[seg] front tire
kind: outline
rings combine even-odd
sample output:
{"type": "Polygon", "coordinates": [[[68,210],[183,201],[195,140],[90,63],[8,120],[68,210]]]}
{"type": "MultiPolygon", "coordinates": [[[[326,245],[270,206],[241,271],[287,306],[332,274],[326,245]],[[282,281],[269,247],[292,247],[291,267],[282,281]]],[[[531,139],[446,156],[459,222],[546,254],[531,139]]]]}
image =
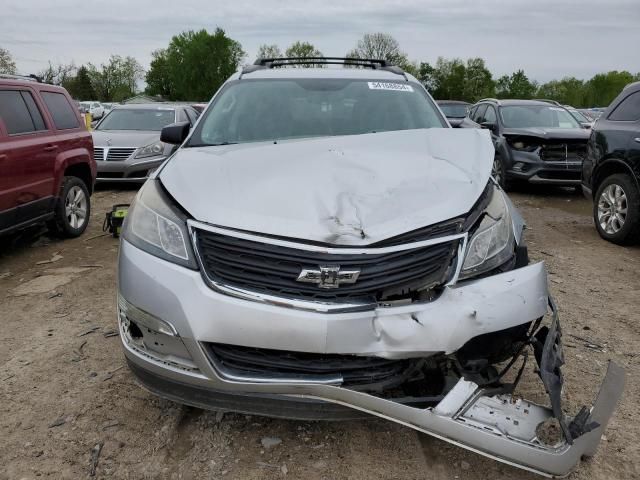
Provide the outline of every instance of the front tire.
{"type": "Polygon", "coordinates": [[[506,168],[501,156],[496,154],[494,157],[491,174],[498,184],[506,191],[511,186],[507,180],[506,175],[506,168]]]}
{"type": "Polygon", "coordinates": [[[625,174],[615,174],[606,178],[600,185],[594,198],[594,208],[593,212],[594,220],[598,232],[603,239],[621,245],[627,245],[640,240],[640,191],[632,178],[625,174]]]}
{"type": "Polygon", "coordinates": [[[90,196],[87,187],[83,181],[77,177],[69,176],[63,179],[60,196],[56,206],[54,219],[49,226],[54,232],[60,236],[68,238],[74,238],[80,236],[85,230],[89,222],[91,208],[90,201],[90,196]]]}

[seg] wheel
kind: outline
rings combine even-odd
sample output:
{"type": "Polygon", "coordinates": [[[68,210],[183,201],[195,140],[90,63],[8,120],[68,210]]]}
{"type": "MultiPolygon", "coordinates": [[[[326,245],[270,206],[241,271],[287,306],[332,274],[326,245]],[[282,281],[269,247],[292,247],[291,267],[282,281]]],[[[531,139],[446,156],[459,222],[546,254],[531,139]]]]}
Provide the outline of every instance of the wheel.
{"type": "Polygon", "coordinates": [[[504,163],[499,155],[495,155],[492,167],[491,175],[501,187],[505,190],[509,187],[509,183],[506,178],[506,169],[504,163]]]}
{"type": "Polygon", "coordinates": [[[634,181],[628,174],[614,174],[604,180],[600,185],[594,199],[594,220],[598,231],[601,237],[616,244],[624,245],[632,243],[640,239],[640,193],[634,181]]]}
{"type": "Polygon", "coordinates": [[[64,178],[61,189],[61,194],[56,206],[54,220],[48,225],[55,233],[61,236],[70,238],[77,237],[83,233],[88,224],[90,216],[90,197],[87,187],[83,181],[77,177],[69,176],[64,178]]]}

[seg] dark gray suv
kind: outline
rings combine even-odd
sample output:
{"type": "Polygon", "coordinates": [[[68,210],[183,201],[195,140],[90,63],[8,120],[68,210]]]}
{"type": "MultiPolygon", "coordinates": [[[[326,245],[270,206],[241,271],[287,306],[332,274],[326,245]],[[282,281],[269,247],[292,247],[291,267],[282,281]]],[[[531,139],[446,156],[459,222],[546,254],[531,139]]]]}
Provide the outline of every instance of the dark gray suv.
{"type": "Polygon", "coordinates": [[[509,100],[483,99],[471,108],[468,117],[461,126],[469,126],[469,120],[492,132],[492,137],[496,152],[491,175],[505,188],[519,182],[568,186],[579,186],[583,160],[586,154],[587,141],[589,137],[589,130],[584,129],[566,108],[545,101],[529,100],[509,100]]]}

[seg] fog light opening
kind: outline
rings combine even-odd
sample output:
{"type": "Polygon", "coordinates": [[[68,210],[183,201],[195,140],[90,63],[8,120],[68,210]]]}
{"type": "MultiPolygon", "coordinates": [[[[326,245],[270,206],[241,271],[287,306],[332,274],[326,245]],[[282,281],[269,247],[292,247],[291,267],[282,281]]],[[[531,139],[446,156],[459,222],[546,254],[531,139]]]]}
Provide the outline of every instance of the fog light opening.
{"type": "Polygon", "coordinates": [[[130,336],[133,340],[141,340],[143,336],[143,334],[140,328],[134,322],[130,321],[129,320],[128,331],[128,332],[130,336]]]}

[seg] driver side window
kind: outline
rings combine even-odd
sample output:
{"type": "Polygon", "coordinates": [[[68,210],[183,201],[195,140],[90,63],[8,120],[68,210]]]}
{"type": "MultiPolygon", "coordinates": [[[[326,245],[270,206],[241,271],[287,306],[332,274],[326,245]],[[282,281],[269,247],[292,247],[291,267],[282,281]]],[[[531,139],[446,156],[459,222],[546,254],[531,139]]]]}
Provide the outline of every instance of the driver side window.
{"type": "Polygon", "coordinates": [[[487,108],[482,121],[485,122],[489,122],[495,124],[497,123],[497,118],[495,110],[493,106],[487,106],[487,108]]]}
{"type": "Polygon", "coordinates": [[[473,114],[472,120],[478,124],[482,123],[483,119],[484,113],[487,107],[486,104],[480,104],[476,109],[473,114]]]}

